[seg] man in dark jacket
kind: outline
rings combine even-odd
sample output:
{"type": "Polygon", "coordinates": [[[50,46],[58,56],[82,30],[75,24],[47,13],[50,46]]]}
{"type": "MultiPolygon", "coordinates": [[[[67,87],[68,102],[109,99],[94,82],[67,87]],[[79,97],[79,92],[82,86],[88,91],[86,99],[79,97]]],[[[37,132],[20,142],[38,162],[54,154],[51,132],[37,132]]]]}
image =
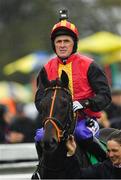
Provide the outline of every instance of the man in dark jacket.
{"type": "MultiPolygon", "coordinates": [[[[102,69],[95,63],[93,59],[84,55],[77,53],[78,39],[79,39],[78,32],[76,26],[67,20],[67,15],[65,11],[60,11],[60,21],[52,27],[51,36],[51,40],[53,49],[57,56],[53,58],[44,66],[50,81],[60,77],[63,69],[66,72],[69,78],[69,87],[72,95],[73,103],[73,111],[79,115],[77,117],[77,121],[75,129],[75,136],[78,141],[83,140],[87,140],[92,139],[99,134],[99,130],[98,119],[101,115],[100,111],[104,109],[108,105],[110,104],[111,100],[111,95],[110,90],[106,76],[102,69]],[[81,114],[76,111],[80,112],[81,110],[81,114]],[[87,116],[91,118],[87,118],[87,116]]],[[[43,90],[44,92],[43,86],[41,82],[40,73],[37,79],[37,86],[38,86],[35,98],[35,104],[37,109],[40,114],[41,112],[41,100],[43,96],[43,90]]],[[[93,145],[94,155],[98,150],[97,146],[94,141],[92,147],[93,145]]]]}
{"type": "Polygon", "coordinates": [[[70,137],[70,138],[67,142],[68,156],[71,156],[66,160],[71,162],[71,167],[69,167],[68,171],[71,172],[70,176],[74,174],[75,174],[75,178],[89,179],[121,179],[121,130],[115,130],[108,138],[107,142],[108,152],[107,151],[108,158],[104,162],[93,165],[87,168],[81,169],[79,163],[78,165],[78,160],[77,160],[75,155],[74,155],[76,148],[76,144],[73,137],[70,137]]]}

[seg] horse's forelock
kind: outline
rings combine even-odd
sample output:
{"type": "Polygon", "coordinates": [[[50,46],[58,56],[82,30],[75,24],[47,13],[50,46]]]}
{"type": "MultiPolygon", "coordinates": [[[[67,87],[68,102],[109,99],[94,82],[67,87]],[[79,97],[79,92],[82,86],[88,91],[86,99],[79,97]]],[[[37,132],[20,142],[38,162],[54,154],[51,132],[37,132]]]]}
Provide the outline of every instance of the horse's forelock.
{"type": "Polygon", "coordinates": [[[52,80],[50,83],[50,86],[53,87],[60,86],[58,87],[63,87],[62,84],[62,82],[58,79],[60,78],[56,78],[56,80],[52,80]]]}

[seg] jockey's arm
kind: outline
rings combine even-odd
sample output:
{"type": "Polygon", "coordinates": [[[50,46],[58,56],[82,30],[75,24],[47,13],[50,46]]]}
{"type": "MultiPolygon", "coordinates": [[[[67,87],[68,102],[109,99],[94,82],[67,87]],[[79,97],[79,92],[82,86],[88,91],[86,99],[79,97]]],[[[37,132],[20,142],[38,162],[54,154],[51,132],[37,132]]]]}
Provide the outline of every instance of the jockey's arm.
{"type": "Polygon", "coordinates": [[[111,93],[106,76],[102,69],[95,63],[93,62],[90,66],[88,72],[88,80],[90,84],[90,85],[95,93],[96,95],[93,97],[88,99],[89,103],[88,107],[89,106],[91,110],[95,111],[95,112],[103,110],[104,108],[110,104],[111,100],[111,93]]]}

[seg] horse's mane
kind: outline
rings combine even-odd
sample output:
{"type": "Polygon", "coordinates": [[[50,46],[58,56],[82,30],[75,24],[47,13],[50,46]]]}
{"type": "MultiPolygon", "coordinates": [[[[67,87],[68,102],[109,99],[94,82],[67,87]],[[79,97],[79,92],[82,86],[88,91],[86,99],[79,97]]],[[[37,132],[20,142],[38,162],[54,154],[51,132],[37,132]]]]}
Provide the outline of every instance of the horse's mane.
{"type": "Polygon", "coordinates": [[[64,87],[62,83],[59,78],[55,78],[57,79],[55,80],[50,81],[50,87],[54,87],[59,86],[60,87],[64,87]]]}

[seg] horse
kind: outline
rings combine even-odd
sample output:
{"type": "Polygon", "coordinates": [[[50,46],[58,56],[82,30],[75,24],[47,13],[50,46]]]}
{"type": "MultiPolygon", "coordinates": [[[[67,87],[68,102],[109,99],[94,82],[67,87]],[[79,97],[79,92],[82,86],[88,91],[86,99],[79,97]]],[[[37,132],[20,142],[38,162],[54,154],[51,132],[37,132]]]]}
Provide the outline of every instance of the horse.
{"type": "MultiPolygon", "coordinates": [[[[43,97],[40,104],[41,118],[42,124],[44,128],[44,135],[42,141],[37,143],[36,144],[37,154],[38,152],[39,163],[35,172],[32,177],[32,179],[74,179],[76,178],[75,174],[71,174],[71,172],[68,172],[68,167],[72,165],[70,164],[72,163],[68,164],[67,158],[67,153],[66,142],[68,137],[72,134],[73,134],[76,122],[76,118],[72,107],[73,104],[72,97],[71,93],[69,89],[69,80],[68,76],[65,71],[62,71],[61,77],[51,81],[49,81],[47,75],[46,71],[43,67],[40,73],[41,81],[43,85],[44,89],[44,92],[43,97]]],[[[81,167],[87,167],[91,164],[89,158],[85,152],[85,148],[81,148],[77,146],[77,148],[76,155],[81,167]]]]}

